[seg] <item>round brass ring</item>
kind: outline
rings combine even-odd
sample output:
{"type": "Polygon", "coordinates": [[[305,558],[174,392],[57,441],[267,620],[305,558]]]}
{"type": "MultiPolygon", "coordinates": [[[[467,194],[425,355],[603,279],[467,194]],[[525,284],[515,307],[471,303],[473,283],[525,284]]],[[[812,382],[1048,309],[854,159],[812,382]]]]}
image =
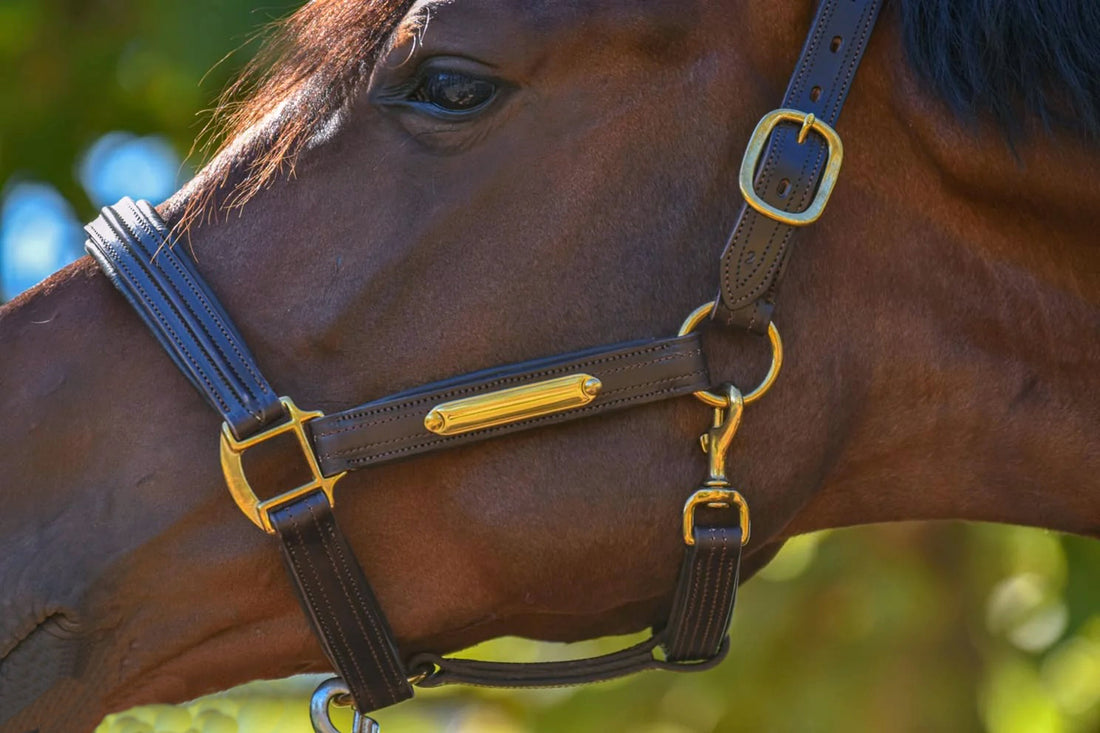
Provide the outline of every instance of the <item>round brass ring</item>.
{"type": "MultiPolygon", "coordinates": [[[[762,397],[773,385],[781,369],[783,358],[783,343],[777,328],[773,322],[768,325],[768,335],[772,352],[772,359],[768,371],[760,384],[750,392],[744,395],[744,404],[748,405],[762,397]]],[[[678,331],[678,336],[684,336],[694,331],[702,321],[706,320],[715,307],[718,301],[710,301],[698,307],[689,314],[678,331]]],[[[716,408],[725,408],[729,406],[728,397],[704,389],[693,393],[694,396],[708,406],[716,408]]]]}

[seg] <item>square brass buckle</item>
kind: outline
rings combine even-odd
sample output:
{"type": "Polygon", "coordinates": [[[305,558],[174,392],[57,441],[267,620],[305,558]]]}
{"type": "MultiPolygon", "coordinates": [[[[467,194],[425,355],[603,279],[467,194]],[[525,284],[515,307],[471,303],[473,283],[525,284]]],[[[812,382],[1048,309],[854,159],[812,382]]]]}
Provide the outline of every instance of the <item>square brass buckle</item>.
{"type": "Polygon", "coordinates": [[[843,146],[839,136],[831,126],[818,119],[812,114],[793,109],[780,108],[768,113],[759,121],[750,138],[740,169],[739,186],[742,194],[748,204],[758,212],[774,220],[793,226],[805,226],[817,220],[823,212],[837,180],[843,157],[843,146]],[[811,204],[801,212],[786,212],[767,203],[756,193],[753,183],[760,157],[773,130],[782,122],[794,122],[802,125],[796,141],[801,145],[811,130],[821,135],[827,143],[828,159],[818,189],[811,204]]]}
{"type": "Polygon", "coordinates": [[[304,430],[304,424],[323,415],[320,411],[301,411],[289,397],[279,397],[289,417],[288,421],[243,440],[236,439],[227,424],[223,423],[220,444],[220,457],[224,476],[231,494],[240,509],[252,522],[269,534],[275,533],[270,518],[270,512],[286,503],[320,488],[325,493],[331,507],[334,502],[334,486],[347,472],[343,472],[331,477],[325,477],[321,472],[316,456],[304,430]],[[243,472],[242,458],[245,451],[269,439],[290,432],[294,432],[311,472],[312,480],[305,484],[275,497],[261,501],[256,495],[243,472]]]}

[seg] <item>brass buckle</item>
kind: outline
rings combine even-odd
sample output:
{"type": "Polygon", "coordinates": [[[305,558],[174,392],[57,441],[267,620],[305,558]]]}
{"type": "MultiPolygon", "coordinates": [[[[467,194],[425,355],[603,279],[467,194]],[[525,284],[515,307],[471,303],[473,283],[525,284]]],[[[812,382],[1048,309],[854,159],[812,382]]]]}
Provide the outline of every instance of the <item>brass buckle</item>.
{"type": "Polygon", "coordinates": [[[683,515],[683,538],[686,545],[694,546],[694,524],[695,508],[702,503],[713,508],[724,508],[737,507],[739,514],[739,523],[742,535],[741,540],[741,546],[747,544],[750,534],[750,521],[747,503],[744,498],[738,491],[728,488],[700,488],[685,503],[683,515]]]}
{"type": "Polygon", "coordinates": [[[748,204],[758,212],[774,220],[793,226],[805,226],[817,220],[823,212],[837,180],[843,157],[843,147],[840,137],[830,125],[818,119],[812,114],[793,109],[781,108],[768,113],[759,121],[750,138],[740,169],[739,186],[742,194],[748,204]],[[782,122],[793,122],[802,125],[796,141],[801,145],[811,130],[822,136],[827,144],[828,154],[827,163],[814,198],[810,205],[802,212],[786,212],[767,203],[755,191],[753,183],[758,163],[768,139],[775,128],[782,122]]]}
{"type": "Polygon", "coordinates": [[[316,456],[304,430],[305,423],[324,415],[318,411],[301,411],[289,397],[279,397],[289,417],[288,421],[243,440],[235,439],[227,423],[223,423],[220,444],[220,458],[224,476],[231,495],[242,512],[255,524],[269,534],[275,532],[270,520],[270,512],[286,503],[317,489],[322,489],[331,506],[334,502],[334,486],[347,472],[343,472],[331,477],[325,477],[321,472],[316,456]],[[261,501],[251,487],[243,470],[242,458],[245,451],[269,439],[290,432],[294,432],[312,474],[312,481],[275,497],[261,501]]]}

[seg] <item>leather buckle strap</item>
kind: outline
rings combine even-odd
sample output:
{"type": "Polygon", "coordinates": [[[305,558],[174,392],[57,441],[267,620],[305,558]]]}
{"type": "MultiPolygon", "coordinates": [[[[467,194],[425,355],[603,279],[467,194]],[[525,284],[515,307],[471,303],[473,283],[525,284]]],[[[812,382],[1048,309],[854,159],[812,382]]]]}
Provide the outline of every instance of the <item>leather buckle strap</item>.
{"type": "Polygon", "coordinates": [[[275,426],[244,440],[238,440],[234,438],[227,424],[223,423],[220,450],[221,466],[231,495],[242,512],[255,524],[269,534],[275,532],[269,514],[279,507],[308,493],[320,490],[331,506],[334,502],[334,485],[344,476],[345,471],[327,477],[322,473],[305,430],[306,423],[323,416],[320,411],[307,412],[300,410],[287,396],[279,398],[290,418],[287,422],[275,426]],[[250,485],[243,469],[243,454],[249,449],[285,433],[294,433],[313,478],[309,482],[278,496],[261,501],[250,485]]]}
{"type": "Polygon", "coordinates": [[[882,0],[821,0],[780,109],[762,119],[744,160],[739,183],[746,197],[720,261],[720,302],[715,314],[725,322],[763,335],[772,319],[775,293],[789,257],[789,245],[796,228],[819,217],[833,188],[841,157],[840,141],[833,130],[873,28],[882,0]]]}
{"type": "Polygon", "coordinates": [[[243,439],[286,417],[278,397],[259,371],[240,334],[189,258],[172,248],[167,227],[149,204],[125,198],[113,207],[103,208],[101,216],[85,228],[89,237],[84,247],[155,335],[178,368],[228,424],[237,438],[243,439]]]}
{"type": "Polygon", "coordinates": [[[322,491],[317,490],[272,509],[269,519],[278,536],[285,564],[307,617],[328,658],[347,684],[357,709],[364,713],[397,703],[413,695],[390,628],[359,563],[337,524],[328,500],[322,491]]]}

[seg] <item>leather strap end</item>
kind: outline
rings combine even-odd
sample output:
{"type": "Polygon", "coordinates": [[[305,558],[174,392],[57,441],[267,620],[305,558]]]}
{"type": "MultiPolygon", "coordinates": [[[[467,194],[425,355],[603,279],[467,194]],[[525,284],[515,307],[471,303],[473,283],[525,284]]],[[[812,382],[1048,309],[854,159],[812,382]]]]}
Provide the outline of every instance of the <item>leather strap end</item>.
{"type": "Polygon", "coordinates": [[[672,609],[664,634],[663,646],[669,662],[680,662],[710,660],[720,652],[727,634],[736,597],[742,548],[742,534],[739,526],[723,527],[696,527],[694,533],[695,545],[686,547],[672,609]]]}
{"type": "Polygon", "coordinates": [[[319,489],[271,512],[271,520],[279,538],[284,560],[303,609],[330,662],[346,682],[359,713],[367,713],[413,697],[413,692],[393,640],[394,636],[359,563],[336,522],[327,498],[319,489]]]}

